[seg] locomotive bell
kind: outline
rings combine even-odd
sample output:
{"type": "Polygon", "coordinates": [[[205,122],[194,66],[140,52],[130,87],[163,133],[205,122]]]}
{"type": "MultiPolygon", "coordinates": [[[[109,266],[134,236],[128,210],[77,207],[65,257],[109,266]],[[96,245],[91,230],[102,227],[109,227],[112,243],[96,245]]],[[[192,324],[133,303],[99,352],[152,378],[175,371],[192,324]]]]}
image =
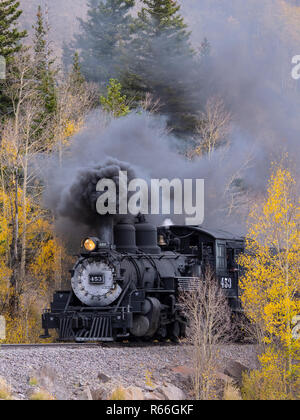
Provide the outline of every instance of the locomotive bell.
{"type": "Polygon", "coordinates": [[[159,246],[166,246],[167,244],[163,235],[159,235],[159,243],[158,241],[159,246]]]}

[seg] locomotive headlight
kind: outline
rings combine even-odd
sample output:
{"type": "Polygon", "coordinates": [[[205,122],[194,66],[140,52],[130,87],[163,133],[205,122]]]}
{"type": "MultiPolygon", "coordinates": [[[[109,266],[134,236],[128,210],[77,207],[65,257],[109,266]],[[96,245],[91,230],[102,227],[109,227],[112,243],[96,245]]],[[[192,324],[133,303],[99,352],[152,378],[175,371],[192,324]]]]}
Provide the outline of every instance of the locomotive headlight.
{"type": "Polygon", "coordinates": [[[94,251],[96,249],[97,245],[97,243],[92,239],[89,238],[85,240],[83,245],[86,250],[90,252],[94,251]]]}

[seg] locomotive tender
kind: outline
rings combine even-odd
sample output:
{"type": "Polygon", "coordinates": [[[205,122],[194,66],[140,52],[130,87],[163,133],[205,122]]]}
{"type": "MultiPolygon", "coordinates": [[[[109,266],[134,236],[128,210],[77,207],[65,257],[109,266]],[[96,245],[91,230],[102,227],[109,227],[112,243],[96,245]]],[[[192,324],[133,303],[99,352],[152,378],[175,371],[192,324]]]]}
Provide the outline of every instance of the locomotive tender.
{"type": "Polygon", "coordinates": [[[239,297],[237,256],[244,250],[244,239],[220,230],[214,231],[195,226],[173,226],[156,228],[140,217],[135,224],[124,221],[111,228],[100,229],[100,238],[88,238],[83,241],[81,254],[71,273],[71,291],[59,291],[54,294],[51,310],[46,310],[41,318],[45,334],[43,338],[49,337],[49,329],[57,329],[59,341],[93,342],[114,341],[120,339],[140,338],[145,339],[177,339],[185,335],[186,321],[180,312],[178,296],[181,291],[188,291],[202,275],[208,265],[212,267],[220,284],[228,298],[232,311],[237,313],[241,310],[239,297]]]}

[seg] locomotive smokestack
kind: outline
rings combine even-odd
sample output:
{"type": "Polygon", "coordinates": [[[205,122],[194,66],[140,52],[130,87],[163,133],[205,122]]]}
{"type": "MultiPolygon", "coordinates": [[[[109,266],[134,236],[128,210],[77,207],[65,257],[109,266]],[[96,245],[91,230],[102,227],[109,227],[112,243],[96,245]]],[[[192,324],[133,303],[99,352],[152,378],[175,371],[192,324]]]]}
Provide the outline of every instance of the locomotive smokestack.
{"type": "Polygon", "coordinates": [[[115,226],[114,231],[114,239],[116,248],[118,252],[123,252],[135,254],[137,252],[136,241],[136,232],[135,227],[131,218],[124,218],[115,226]]]}
{"type": "Polygon", "coordinates": [[[107,242],[110,246],[114,244],[114,233],[113,235],[114,229],[114,220],[112,216],[106,216],[104,217],[99,218],[98,227],[97,231],[97,235],[101,241],[107,242]]]}

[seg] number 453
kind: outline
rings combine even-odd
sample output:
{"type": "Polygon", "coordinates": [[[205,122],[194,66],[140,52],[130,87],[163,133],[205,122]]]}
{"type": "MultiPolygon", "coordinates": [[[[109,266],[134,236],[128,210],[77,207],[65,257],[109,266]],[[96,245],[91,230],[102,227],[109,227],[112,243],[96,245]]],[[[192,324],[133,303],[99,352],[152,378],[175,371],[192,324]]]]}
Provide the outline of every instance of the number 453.
{"type": "Polygon", "coordinates": [[[222,277],[221,281],[221,285],[222,289],[231,289],[232,287],[232,280],[231,278],[223,277],[222,277]]]}

